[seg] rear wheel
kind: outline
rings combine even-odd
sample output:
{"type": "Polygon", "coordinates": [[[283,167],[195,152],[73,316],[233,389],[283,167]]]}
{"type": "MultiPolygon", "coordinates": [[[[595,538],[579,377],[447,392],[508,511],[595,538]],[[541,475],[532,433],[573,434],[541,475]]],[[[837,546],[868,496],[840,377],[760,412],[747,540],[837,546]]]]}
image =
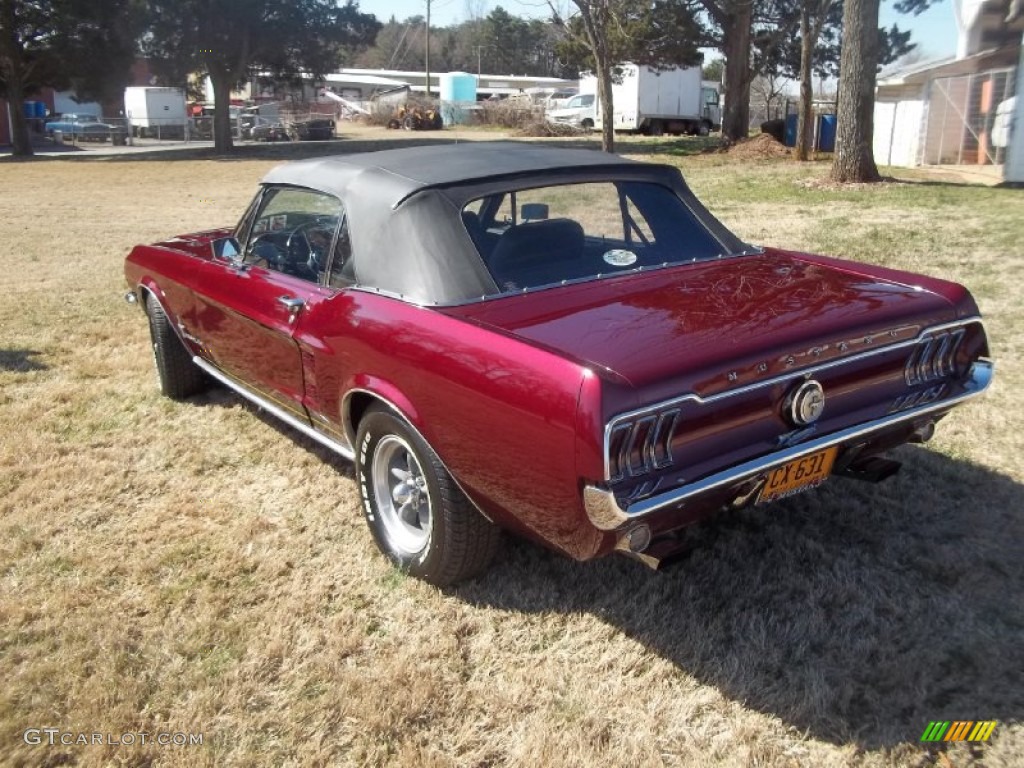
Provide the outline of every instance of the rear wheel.
{"type": "Polygon", "coordinates": [[[157,300],[151,294],[146,300],[146,309],[149,321],[153,353],[161,393],[171,399],[182,400],[206,389],[206,381],[202,372],[193,362],[191,356],[171,326],[170,320],[157,300]]]}
{"type": "Polygon", "coordinates": [[[392,412],[382,407],[370,410],[360,422],[357,437],[356,465],[365,516],[378,548],[401,570],[435,585],[442,586],[475,576],[487,568],[497,549],[501,532],[477,511],[457,486],[434,452],[418,434],[392,412]]]}

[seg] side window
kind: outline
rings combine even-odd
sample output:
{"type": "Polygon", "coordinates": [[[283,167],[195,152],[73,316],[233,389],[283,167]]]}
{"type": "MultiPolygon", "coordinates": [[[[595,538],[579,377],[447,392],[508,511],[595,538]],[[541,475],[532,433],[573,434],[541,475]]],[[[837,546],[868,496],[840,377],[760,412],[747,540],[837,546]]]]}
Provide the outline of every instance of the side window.
{"type": "Polygon", "coordinates": [[[351,244],[347,217],[342,222],[341,228],[336,241],[328,278],[328,285],[337,288],[343,288],[355,283],[354,265],[351,256],[351,244]]]}
{"type": "Polygon", "coordinates": [[[316,191],[291,187],[280,187],[267,190],[254,217],[244,250],[244,262],[278,271],[313,282],[322,282],[332,244],[343,214],[341,202],[335,197],[316,191]]]}

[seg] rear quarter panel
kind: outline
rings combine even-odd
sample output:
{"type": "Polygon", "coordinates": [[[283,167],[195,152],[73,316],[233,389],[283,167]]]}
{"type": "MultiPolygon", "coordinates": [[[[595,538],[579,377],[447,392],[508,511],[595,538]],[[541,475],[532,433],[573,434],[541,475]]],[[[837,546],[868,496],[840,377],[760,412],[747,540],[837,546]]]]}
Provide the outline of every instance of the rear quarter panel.
{"type": "Polygon", "coordinates": [[[343,394],[355,389],[373,392],[397,406],[426,439],[473,501],[498,524],[546,543],[574,557],[591,557],[601,545],[602,536],[589,525],[581,506],[576,460],[576,420],[583,370],[578,364],[501,334],[431,310],[367,292],[349,290],[317,305],[301,319],[295,336],[303,349],[311,408],[342,421],[343,394]]]}

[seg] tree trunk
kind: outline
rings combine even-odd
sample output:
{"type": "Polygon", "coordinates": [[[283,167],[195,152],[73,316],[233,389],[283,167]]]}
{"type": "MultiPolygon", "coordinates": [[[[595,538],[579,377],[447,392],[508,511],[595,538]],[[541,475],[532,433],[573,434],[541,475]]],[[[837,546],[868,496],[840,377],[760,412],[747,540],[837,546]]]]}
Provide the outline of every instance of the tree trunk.
{"type": "Polygon", "coordinates": [[[24,114],[24,91],[25,85],[24,52],[16,31],[18,22],[14,4],[10,2],[0,2],[0,74],[6,82],[6,94],[8,114],[9,120],[11,127],[12,154],[16,156],[31,156],[33,152],[30,135],[24,114]]]}
{"type": "Polygon", "coordinates": [[[214,133],[215,153],[222,154],[230,153],[233,148],[233,143],[230,119],[230,94],[233,82],[225,71],[215,71],[211,69],[210,76],[214,94],[214,133]]]}
{"type": "Polygon", "coordinates": [[[599,83],[598,81],[599,100],[601,105],[602,151],[613,154],[615,150],[614,141],[614,111],[612,87],[611,65],[605,62],[600,66],[599,83]]]}
{"type": "Polygon", "coordinates": [[[7,108],[11,127],[12,155],[26,157],[34,155],[30,134],[24,114],[24,95],[21,83],[8,80],[7,85],[7,108]]]}
{"type": "Polygon", "coordinates": [[[725,15],[722,25],[723,43],[723,52],[726,58],[724,109],[722,129],[723,138],[729,141],[737,141],[747,138],[749,131],[749,116],[750,86],[752,78],[749,61],[751,43],[752,3],[738,3],[732,11],[725,15]]]}
{"type": "Polygon", "coordinates": [[[610,61],[605,35],[608,22],[607,13],[602,13],[601,17],[595,17],[594,11],[607,11],[605,7],[591,8],[587,3],[577,3],[584,29],[588,39],[597,70],[598,86],[598,101],[602,117],[602,150],[609,153],[614,153],[614,112],[611,67],[618,63],[610,61]]]}
{"type": "Polygon", "coordinates": [[[846,0],[843,15],[844,36],[841,54],[836,145],[831,172],[831,179],[838,182],[872,182],[881,181],[872,151],[874,98],[879,42],[878,26],[879,20],[879,0],[846,0]]]}
{"type": "Polygon", "coordinates": [[[812,34],[809,11],[805,3],[801,11],[800,23],[801,43],[800,84],[800,95],[795,152],[795,160],[800,161],[806,161],[810,159],[812,147],[812,102],[813,98],[812,83],[812,65],[813,53],[816,42],[816,36],[812,34]]]}

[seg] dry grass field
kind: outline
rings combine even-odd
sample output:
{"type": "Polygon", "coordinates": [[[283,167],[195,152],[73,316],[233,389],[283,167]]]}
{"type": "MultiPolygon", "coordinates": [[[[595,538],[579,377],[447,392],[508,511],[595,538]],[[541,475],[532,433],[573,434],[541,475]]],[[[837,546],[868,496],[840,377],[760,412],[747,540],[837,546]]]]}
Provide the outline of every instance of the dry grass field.
{"type": "MultiPolygon", "coordinates": [[[[577,565],[522,541],[509,540],[497,565],[480,580],[442,591],[396,574],[376,551],[362,519],[350,467],[222,390],[181,405],[158,396],[143,314],[123,302],[122,259],[133,243],[235,221],[274,158],[0,162],[0,230],[5,248],[0,276],[0,764],[14,766],[683,766],[1024,766],[1024,420],[1020,400],[1024,387],[1024,192],[921,181],[837,190],[814,183],[826,167],[667,154],[710,207],[745,238],[925,271],[968,283],[986,315],[998,371],[991,393],[945,420],[930,446],[900,449],[904,473],[878,487],[842,480],[768,508],[720,516],[691,530],[686,557],[660,574],[622,558],[577,565]],[[998,720],[989,744],[925,748],[918,741],[929,720],[998,720]],[[48,728],[71,734],[151,734],[147,744],[35,744],[26,743],[25,730],[48,728]],[[163,732],[202,734],[202,746],[154,745],[163,732]]],[[[639,141],[621,148],[647,158],[672,143],[639,141]]]]}

